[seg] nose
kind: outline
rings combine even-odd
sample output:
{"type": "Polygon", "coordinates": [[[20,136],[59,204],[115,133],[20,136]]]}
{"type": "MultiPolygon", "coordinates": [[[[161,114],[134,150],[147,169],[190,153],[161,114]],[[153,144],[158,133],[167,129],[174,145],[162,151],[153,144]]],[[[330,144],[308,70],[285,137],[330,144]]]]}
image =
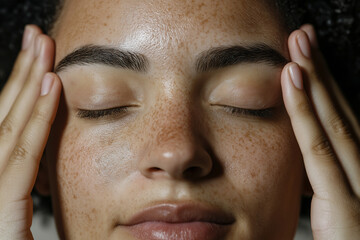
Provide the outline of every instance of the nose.
{"type": "Polygon", "coordinates": [[[149,139],[144,156],[140,161],[139,167],[141,172],[145,177],[154,179],[159,178],[185,179],[188,180],[199,180],[209,175],[212,170],[213,164],[211,156],[207,150],[205,142],[201,136],[199,128],[194,126],[194,117],[189,114],[184,114],[184,111],[180,113],[175,111],[171,114],[164,114],[164,112],[156,114],[158,121],[154,121],[152,139],[149,139]]]}

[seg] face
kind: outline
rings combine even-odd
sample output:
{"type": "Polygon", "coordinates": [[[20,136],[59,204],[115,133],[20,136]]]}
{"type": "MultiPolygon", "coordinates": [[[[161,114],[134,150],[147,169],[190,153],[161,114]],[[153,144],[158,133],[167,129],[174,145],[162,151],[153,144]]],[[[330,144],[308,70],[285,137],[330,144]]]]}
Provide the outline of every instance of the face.
{"type": "Polygon", "coordinates": [[[139,1],[123,0],[67,0],[52,34],[56,42],[56,65],[63,84],[63,96],[46,151],[46,163],[58,232],[62,239],[292,239],[297,223],[303,179],[303,169],[301,157],[281,96],[280,75],[284,61],[288,56],[286,45],[287,35],[272,7],[261,0],[166,1],[160,0],[139,1]],[[78,48],[77,55],[72,53],[78,48]]]}

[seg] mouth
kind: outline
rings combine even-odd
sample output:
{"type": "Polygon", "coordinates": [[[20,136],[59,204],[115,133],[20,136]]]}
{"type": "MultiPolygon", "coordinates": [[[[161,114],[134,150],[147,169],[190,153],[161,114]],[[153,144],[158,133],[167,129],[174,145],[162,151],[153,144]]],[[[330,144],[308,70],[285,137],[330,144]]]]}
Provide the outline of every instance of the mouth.
{"type": "Polygon", "coordinates": [[[143,240],[165,240],[180,240],[184,239],[191,240],[200,240],[205,239],[210,240],[223,239],[229,233],[231,226],[235,221],[234,216],[219,209],[201,204],[188,203],[178,204],[172,204],[166,203],[149,207],[133,216],[127,223],[120,225],[131,233],[136,239],[143,240]]]}

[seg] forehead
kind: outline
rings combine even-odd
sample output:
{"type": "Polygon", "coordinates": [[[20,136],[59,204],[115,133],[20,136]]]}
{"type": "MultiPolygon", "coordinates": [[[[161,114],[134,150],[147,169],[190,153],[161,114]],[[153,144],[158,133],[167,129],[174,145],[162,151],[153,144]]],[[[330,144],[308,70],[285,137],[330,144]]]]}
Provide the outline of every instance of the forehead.
{"type": "Polygon", "coordinates": [[[144,1],[124,0],[66,0],[65,4],[54,30],[54,37],[57,43],[57,53],[56,62],[76,48],[88,44],[111,45],[143,53],[152,57],[160,57],[155,54],[162,54],[168,56],[176,55],[180,52],[188,55],[194,52],[200,52],[212,47],[227,45],[244,44],[251,42],[265,42],[280,52],[284,53],[285,37],[286,33],[276,15],[275,10],[265,3],[269,0],[148,0],[144,1]]]}

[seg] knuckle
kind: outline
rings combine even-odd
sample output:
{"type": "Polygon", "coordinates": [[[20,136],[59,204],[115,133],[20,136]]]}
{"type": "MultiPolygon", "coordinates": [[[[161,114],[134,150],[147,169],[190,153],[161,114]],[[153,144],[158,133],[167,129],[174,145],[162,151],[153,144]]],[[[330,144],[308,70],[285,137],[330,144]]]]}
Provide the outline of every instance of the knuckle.
{"type": "Polygon", "coordinates": [[[310,105],[307,101],[303,101],[299,102],[296,106],[297,112],[301,113],[300,114],[305,116],[312,115],[312,109],[310,105]]]}
{"type": "Polygon", "coordinates": [[[49,121],[49,114],[46,110],[39,108],[35,108],[33,112],[33,119],[34,119],[39,122],[45,124],[43,123],[48,123],[49,121]]]}
{"type": "Polygon", "coordinates": [[[1,123],[0,128],[0,137],[4,136],[11,135],[13,131],[13,126],[12,121],[8,118],[7,118],[1,123]]]}
{"type": "Polygon", "coordinates": [[[329,120],[329,125],[332,131],[335,135],[336,136],[343,139],[351,139],[352,137],[352,135],[350,127],[343,117],[337,114],[336,114],[331,118],[329,120]]]}
{"type": "Polygon", "coordinates": [[[333,158],[334,157],[334,153],[331,144],[328,139],[324,136],[320,136],[313,141],[311,145],[311,150],[314,155],[321,156],[328,156],[333,158]]]}
{"type": "Polygon", "coordinates": [[[29,151],[28,151],[26,146],[18,145],[16,145],[13,151],[12,157],[10,163],[14,165],[18,165],[23,163],[23,162],[29,155],[29,151]]]}

